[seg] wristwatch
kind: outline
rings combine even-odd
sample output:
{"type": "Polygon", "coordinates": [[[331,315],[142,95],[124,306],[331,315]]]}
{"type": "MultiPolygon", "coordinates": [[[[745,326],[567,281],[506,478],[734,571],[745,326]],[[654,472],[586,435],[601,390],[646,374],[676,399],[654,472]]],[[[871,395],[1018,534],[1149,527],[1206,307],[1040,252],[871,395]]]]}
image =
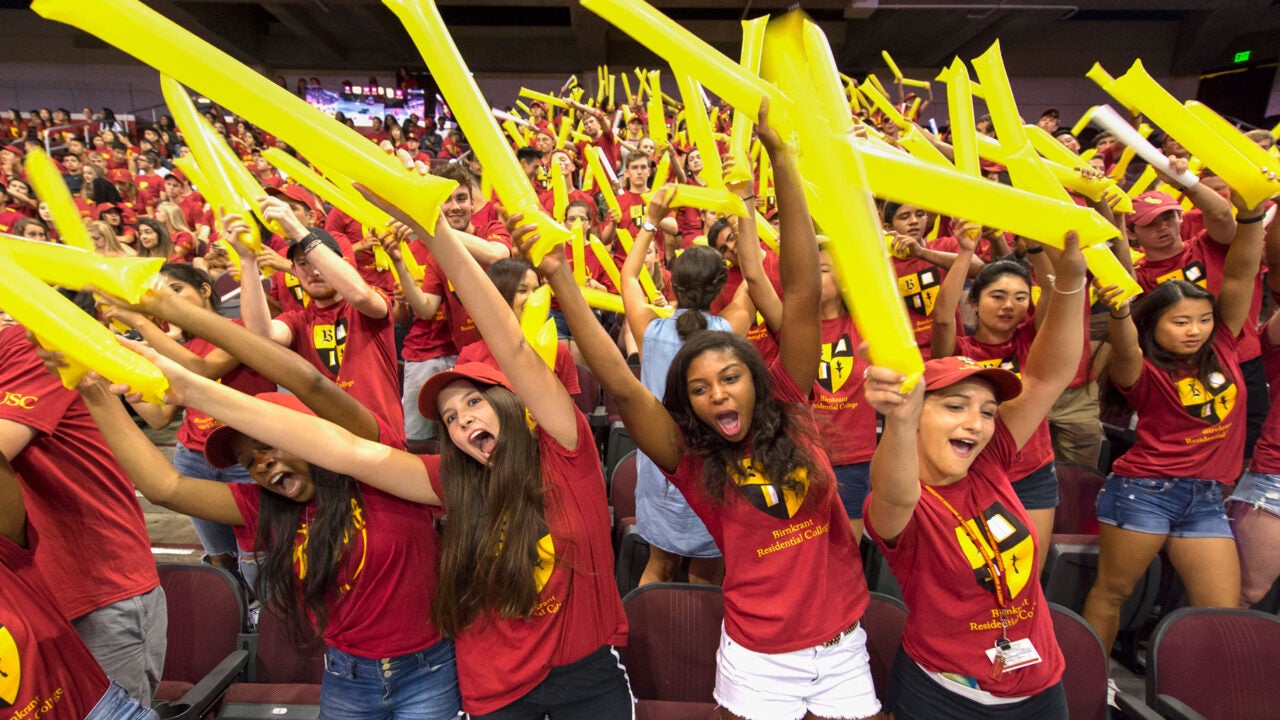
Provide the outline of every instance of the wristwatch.
{"type": "Polygon", "coordinates": [[[646,218],[641,225],[641,230],[656,234],[657,229],[656,225],[646,218]]]}

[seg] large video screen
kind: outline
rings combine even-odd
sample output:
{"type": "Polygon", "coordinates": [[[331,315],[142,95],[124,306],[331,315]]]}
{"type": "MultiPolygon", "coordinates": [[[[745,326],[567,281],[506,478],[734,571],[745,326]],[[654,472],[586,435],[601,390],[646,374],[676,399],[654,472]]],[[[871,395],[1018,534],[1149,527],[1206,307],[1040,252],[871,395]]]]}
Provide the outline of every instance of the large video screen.
{"type": "Polygon", "coordinates": [[[423,90],[353,85],[345,85],[338,91],[312,86],[307,87],[305,98],[307,102],[331,115],[341,112],[359,128],[370,127],[374,117],[382,118],[390,114],[402,123],[410,113],[422,118],[425,114],[425,95],[423,90]]]}

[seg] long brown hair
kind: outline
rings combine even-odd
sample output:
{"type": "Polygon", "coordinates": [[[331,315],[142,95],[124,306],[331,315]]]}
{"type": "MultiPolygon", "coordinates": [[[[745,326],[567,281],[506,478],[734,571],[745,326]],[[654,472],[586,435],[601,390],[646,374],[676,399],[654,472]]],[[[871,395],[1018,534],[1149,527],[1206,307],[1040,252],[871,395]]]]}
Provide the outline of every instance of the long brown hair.
{"type": "Polygon", "coordinates": [[[480,390],[497,415],[500,424],[498,441],[486,467],[454,445],[446,431],[442,431],[441,477],[448,516],[443,528],[438,590],[432,609],[432,620],[443,636],[454,637],[491,610],[504,620],[530,616],[539,601],[534,571],[539,561],[537,543],[548,531],[538,443],[536,436],[527,430],[525,406],[513,392],[501,386],[491,386],[480,390]]]}

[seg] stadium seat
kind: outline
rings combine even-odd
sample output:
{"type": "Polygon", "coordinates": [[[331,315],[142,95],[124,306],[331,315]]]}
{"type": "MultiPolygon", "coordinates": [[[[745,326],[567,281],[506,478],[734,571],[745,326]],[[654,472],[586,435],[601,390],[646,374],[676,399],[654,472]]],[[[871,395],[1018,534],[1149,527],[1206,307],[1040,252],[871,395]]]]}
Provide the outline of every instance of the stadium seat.
{"type": "Polygon", "coordinates": [[[1069,710],[1069,717],[1073,720],[1108,720],[1107,692],[1108,660],[1100,640],[1094,631],[1080,615],[1060,605],[1050,604],[1049,608],[1056,636],[1065,661],[1066,671],[1063,675],[1063,682],[1069,710]]]}
{"type": "Polygon", "coordinates": [[[1280,702],[1280,685],[1273,684],[1275,667],[1280,666],[1280,617],[1251,610],[1211,608],[1183,608],[1171,613],[1160,622],[1152,638],[1147,677],[1147,704],[1166,718],[1181,719],[1203,718],[1209,720],[1251,720],[1276,717],[1280,702]]]}
{"type": "Polygon", "coordinates": [[[320,685],[324,670],[324,644],[317,641],[300,650],[289,639],[284,619],[275,608],[264,607],[259,618],[258,633],[253,639],[254,662],[248,682],[235,684],[228,689],[218,716],[219,720],[253,720],[257,718],[275,718],[313,720],[319,716],[320,685]]]}
{"type": "Polygon", "coordinates": [[[632,451],[623,457],[614,469],[609,479],[609,489],[610,505],[613,510],[615,548],[620,541],[622,534],[622,521],[628,519],[634,520],[636,513],[636,501],[635,497],[637,482],[636,451],[632,451]]]}
{"type": "Polygon", "coordinates": [[[1094,468],[1074,463],[1055,462],[1055,470],[1059,484],[1059,504],[1055,511],[1053,533],[1063,533],[1097,535],[1099,531],[1095,502],[1098,494],[1105,480],[1105,476],[1094,468]]]}
{"type": "Polygon", "coordinates": [[[869,606],[862,620],[867,636],[867,647],[870,657],[870,664],[877,697],[887,698],[893,665],[901,643],[908,612],[906,607],[900,599],[872,591],[869,606]]]}
{"type": "Polygon", "coordinates": [[[157,569],[167,600],[168,615],[167,648],[162,680],[155,695],[154,710],[163,718],[199,718],[212,708],[232,682],[244,672],[249,660],[249,653],[237,646],[246,621],[246,604],[240,583],[232,574],[223,569],[201,564],[160,564],[157,569]]]}
{"type": "Polygon", "coordinates": [[[619,650],[630,679],[633,695],[638,699],[637,718],[656,720],[701,720],[717,717],[713,695],[716,673],[716,658],[723,617],[723,598],[719,587],[678,583],[652,583],[629,593],[623,601],[630,629],[627,645],[619,650]]]}
{"type": "Polygon", "coordinates": [[[574,396],[574,400],[581,412],[591,420],[594,426],[597,421],[603,425],[603,413],[596,413],[602,405],[602,394],[600,386],[590,369],[582,364],[577,364],[577,370],[580,392],[574,396]]]}

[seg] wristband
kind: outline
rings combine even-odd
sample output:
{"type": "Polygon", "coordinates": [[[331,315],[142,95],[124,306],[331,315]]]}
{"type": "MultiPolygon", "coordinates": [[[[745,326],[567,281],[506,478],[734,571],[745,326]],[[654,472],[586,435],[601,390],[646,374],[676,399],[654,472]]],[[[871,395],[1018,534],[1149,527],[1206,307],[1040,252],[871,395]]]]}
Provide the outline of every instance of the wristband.
{"type": "Polygon", "coordinates": [[[1112,320],[1121,320],[1129,318],[1131,314],[1131,307],[1126,305],[1126,312],[1124,315],[1118,316],[1113,313],[1109,311],[1109,315],[1112,320]]]}
{"type": "Polygon", "coordinates": [[[310,232],[300,240],[297,244],[301,246],[303,256],[307,255],[319,246],[323,244],[323,242],[318,236],[311,232],[310,232]]]}
{"type": "Polygon", "coordinates": [[[1044,248],[1041,246],[1035,246],[1025,250],[1024,254],[1028,255],[1033,254],[1039,254],[1044,252],[1044,248]]]}
{"type": "Polygon", "coordinates": [[[1083,278],[1079,287],[1069,291],[1063,291],[1056,287],[1056,277],[1053,275],[1047,275],[1051,287],[1054,292],[1059,295],[1072,295],[1081,292],[1089,283],[1087,276],[1083,278]]]}
{"type": "Polygon", "coordinates": [[[1237,224],[1252,224],[1260,222],[1264,220],[1266,216],[1264,212],[1263,214],[1250,218],[1236,218],[1237,224]]]}

